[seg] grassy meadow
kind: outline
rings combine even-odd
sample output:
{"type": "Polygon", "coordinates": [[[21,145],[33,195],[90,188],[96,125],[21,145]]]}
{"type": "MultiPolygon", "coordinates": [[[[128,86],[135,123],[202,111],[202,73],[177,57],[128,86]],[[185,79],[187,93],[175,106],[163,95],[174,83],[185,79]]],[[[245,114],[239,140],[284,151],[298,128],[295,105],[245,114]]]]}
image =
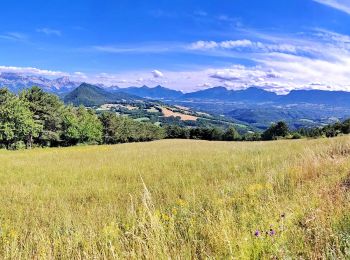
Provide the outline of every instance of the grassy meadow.
{"type": "Polygon", "coordinates": [[[0,151],[0,259],[93,259],[102,258],[201,259],[205,258],[238,259],[297,259],[350,258],[350,137],[330,139],[260,142],[215,142],[180,140],[166,140],[148,143],[138,143],[109,146],[87,146],[51,149],[39,149],[19,151],[0,151]]]}

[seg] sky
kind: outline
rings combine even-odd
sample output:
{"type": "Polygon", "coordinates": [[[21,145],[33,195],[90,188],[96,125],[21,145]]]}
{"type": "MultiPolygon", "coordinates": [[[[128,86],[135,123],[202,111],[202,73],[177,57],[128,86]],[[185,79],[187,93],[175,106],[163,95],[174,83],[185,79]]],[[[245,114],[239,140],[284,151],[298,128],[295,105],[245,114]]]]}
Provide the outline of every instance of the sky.
{"type": "Polygon", "coordinates": [[[121,0],[115,1],[73,0],[3,0],[1,4],[0,29],[0,72],[12,72],[37,75],[52,78],[67,76],[74,80],[122,87],[147,85],[152,87],[158,85],[188,92],[218,86],[224,86],[230,89],[242,89],[253,86],[280,93],[286,93],[293,89],[350,90],[350,0],[167,0],[121,0]]]}

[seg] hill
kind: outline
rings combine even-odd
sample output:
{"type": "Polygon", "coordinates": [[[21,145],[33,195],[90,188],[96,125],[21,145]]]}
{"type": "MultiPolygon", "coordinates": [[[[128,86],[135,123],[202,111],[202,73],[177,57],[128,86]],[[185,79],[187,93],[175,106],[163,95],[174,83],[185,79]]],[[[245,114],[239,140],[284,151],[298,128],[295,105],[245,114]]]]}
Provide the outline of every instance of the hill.
{"type": "Polygon", "coordinates": [[[114,103],[122,101],[134,101],[141,98],[125,93],[119,92],[113,93],[109,92],[104,89],[97,86],[91,85],[86,83],[82,83],[79,87],[75,89],[64,97],[64,102],[68,104],[78,105],[82,105],[90,107],[95,106],[99,106],[108,103],[114,103]]]}
{"type": "Polygon", "coordinates": [[[145,258],[162,259],[187,257],[191,259],[209,258],[274,259],[327,259],[330,253],[336,259],[349,259],[349,233],[350,205],[349,196],[350,170],[349,157],[350,145],[348,137],[329,139],[244,143],[166,140],[149,143],[138,143],[109,146],[91,146],[53,149],[35,149],[31,151],[0,151],[1,162],[0,177],[3,181],[0,190],[1,226],[0,255],[1,259],[33,259],[40,255],[43,259],[69,258],[87,255],[96,258],[145,258]]]}

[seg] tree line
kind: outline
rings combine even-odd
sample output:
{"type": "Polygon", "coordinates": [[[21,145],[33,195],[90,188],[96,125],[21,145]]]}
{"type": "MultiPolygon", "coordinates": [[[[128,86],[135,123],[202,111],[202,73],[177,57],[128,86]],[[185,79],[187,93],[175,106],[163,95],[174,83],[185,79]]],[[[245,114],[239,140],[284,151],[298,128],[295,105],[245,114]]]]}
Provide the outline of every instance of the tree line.
{"type": "Polygon", "coordinates": [[[327,125],[323,127],[313,128],[303,128],[297,131],[302,136],[313,138],[324,137],[328,137],[328,138],[346,134],[350,134],[350,119],[348,119],[342,122],[335,122],[337,123],[327,125]]]}

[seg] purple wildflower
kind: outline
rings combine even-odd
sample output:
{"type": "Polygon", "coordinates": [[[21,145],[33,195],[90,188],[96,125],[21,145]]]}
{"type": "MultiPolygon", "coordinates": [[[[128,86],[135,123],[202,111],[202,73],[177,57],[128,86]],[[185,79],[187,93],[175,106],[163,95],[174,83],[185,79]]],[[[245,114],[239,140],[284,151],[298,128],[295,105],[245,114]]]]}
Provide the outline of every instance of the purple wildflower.
{"type": "Polygon", "coordinates": [[[269,234],[270,236],[274,236],[276,234],[275,230],[271,229],[270,228],[269,234]]]}
{"type": "Polygon", "coordinates": [[[256,236],[254,237],[259,237],[260,235],[260,231],[258,230],[256,230],[254,234],[256,236]]]}

